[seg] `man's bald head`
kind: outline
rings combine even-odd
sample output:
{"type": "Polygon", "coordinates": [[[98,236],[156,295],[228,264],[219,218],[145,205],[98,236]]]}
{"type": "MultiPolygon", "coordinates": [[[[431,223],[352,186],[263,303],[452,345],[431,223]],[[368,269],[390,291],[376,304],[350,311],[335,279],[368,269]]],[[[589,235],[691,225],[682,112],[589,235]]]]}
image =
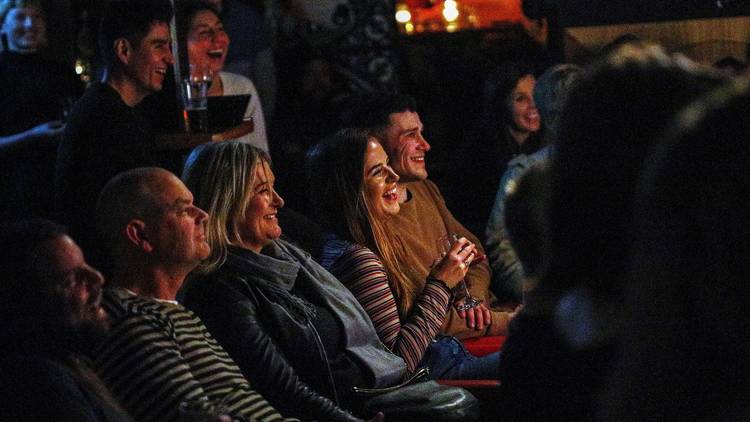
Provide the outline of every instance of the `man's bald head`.
{"type": "Polygon", "coordinates": [[[148,221],[158,216],[160,210],[159,203],[159,194],[163,188],[164,182],[168,179],[177,177],[165,169],[153,167],[145,167],[128,170],[117,175],[108,182],[100,193],[96,208],[96,223],[101,237],[106,243],[111,252],[115,251],[117,247],[124,239],[125,235],[124,231],[128,223],[134,219],[148,221]]]}

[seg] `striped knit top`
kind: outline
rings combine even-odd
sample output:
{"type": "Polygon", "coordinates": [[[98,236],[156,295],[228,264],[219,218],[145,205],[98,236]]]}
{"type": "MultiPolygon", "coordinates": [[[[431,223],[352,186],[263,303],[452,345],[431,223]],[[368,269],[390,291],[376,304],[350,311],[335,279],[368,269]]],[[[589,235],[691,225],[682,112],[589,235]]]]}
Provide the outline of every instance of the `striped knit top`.
{"type": "Polygon", "coordinates": [[[402,319],[399,314],[396,301],[385,268],[380,259],[373,251],[366,247],[338,239],[328,239],[324,248],[321,264],[340,280],[344,285],[348,287],[369,315],[380,339],[393,353],[403,358],[409,371],[415,371],[429,344],[439,332],[450,305],[451,293],[444,283],[432,279],[428,279],[423,290],[418,296],[410,313],[402,319]]]}
{"type": "Polygon", "coordinates": [[[105,290],[103,305],[112,321],[108,336],[94,352],[94,367],[113,394],[132,416],[139,421],[178,421],[180,403],[185,402],[207,411],[231,415],[235,420],[254,421],[287,421],[259,394],[252,389],[235,363],[212,336],[197,316],[179,304],[141,297],[123,289],[105,290]]]}

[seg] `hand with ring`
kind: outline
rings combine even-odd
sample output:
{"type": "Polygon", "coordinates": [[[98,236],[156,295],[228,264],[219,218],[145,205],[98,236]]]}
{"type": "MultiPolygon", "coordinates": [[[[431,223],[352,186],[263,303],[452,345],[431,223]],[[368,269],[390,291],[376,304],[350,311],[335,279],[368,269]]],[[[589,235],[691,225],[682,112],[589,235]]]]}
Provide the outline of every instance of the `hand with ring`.
{"type": "Polygon", "coordinates": [[[452,244],[450,250],[437,261],[430,272],[430,276],[442,281],[450,288],[455,287],[459,282],[463,280],[470,265],[476,255],[476,246],[466,238],[462,237],[452,244]]]}

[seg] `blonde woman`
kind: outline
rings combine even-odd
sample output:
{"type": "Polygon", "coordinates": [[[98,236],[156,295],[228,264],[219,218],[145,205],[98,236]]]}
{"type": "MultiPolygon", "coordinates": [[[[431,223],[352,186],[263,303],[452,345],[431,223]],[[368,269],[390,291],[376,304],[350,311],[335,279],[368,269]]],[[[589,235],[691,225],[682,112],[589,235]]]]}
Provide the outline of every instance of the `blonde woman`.
{"type": "Polygon", "coordinates": [[[361,402],[353,393],[353,387],[370,388],[392,386],[401,381],[406,373],[403,360],[386,350],[381,343],[367,315],[349,291],[305,252],[280,237],[282,232],[276,213],[285,204],[274,188],[275,179],[267,153],[249,144],[233,141],[204,145],[192,153],[188,160],[183,178],[195,197],[195,204],[209,213],[206,232],[211,254],[198,270],[184,293],[184,304],[198,315],[260,393],[278,409],[305,420],[361,421],[343,408],[358,412],[361,402]]]}

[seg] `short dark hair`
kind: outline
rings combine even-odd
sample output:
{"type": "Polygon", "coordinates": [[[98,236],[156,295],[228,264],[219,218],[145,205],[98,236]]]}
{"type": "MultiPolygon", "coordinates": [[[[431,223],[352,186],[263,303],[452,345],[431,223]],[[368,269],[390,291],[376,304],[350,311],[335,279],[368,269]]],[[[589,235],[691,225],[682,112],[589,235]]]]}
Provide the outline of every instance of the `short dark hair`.
{"type": "MultiPolygon", "coordinates": [[[[27,339],[33,339],[35,335],[40,335],[38,328],[49,329],[49,323],[57,324],[63,321],[60,311],[61,301],[52,293],[55,286],[49,284],[49,280],[41,276],[34,266],[34,260],[41,251],[40,247],[43,243],[68,234],[66,227],[44,219],[25,219],[0,223],[0,276],[2,283],[0,290],[0,334],[9,342],[4,342],[3,347],[27,339]]],[[[39,352],[39,345],[53,337],[64,335],[60,326],[34,340],[34,351],[39,352]]]]}
{"type": "Polygon", "coordinates": [[[375,92],[371,93],[354,95],[347,102],[349,106],[342,114],[341,118],[342,122],[342,128],[357,128],[369,130],[378,134],[382,134],[390,124],[390,114],[408,111],[416,111],[416,102],[414,98],[408,95],[383,92],[375,92]]]}
{"type": "Polygon", "coordinates": [[[104,12],[99,31],[99,46],[102,59],[106,67],[111,69],[120,67],[119,62],[114,50],[114,43],[117,39],[124,38],[136,49],[151,29],[151,25],[155,23],[169,23],[174,15],[169,0],[111,0],[107,5],[104,12]]]}
{"type": "Polygon", "coordinates": [[[131,169],[120,173],[109,180],[100,193],[96,206],[96,224],[100,237],[105,243],[110,253],[116,256],[117,248],[121,241],[121,231],[131,219],[136,218],[146,220],[152,218],[158,214],[158,209],[156,197],[161,181],[160,176],[166,173],[171,174],[166,170],[155,167],[144,167],[131,169]]]}
{"type": "Polygon", "coordinates": [[[63,226],[48,220],[39,218],[0,222],[0,273],[7,282],[26,285],[37,280],[37,276],[29,264],[29,259],[39,245],[44,242],[61,236],[68,235],[67,229],[63,226]]]}

